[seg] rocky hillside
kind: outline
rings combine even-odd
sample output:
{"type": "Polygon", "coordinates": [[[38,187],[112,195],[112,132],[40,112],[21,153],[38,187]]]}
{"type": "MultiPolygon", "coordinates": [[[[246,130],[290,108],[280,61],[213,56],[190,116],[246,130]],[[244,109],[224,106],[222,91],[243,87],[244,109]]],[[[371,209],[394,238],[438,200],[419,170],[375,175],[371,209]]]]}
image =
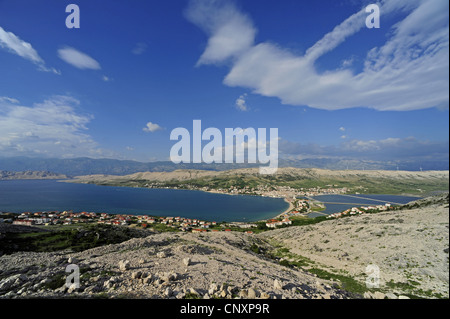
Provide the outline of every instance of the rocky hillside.
{"type": "MultiPolygon", "coordinates": [[[[332,170],[312,168],[311,169],[295,168],[279,168],[274,176],[277,177],[289,177],[296,178],[300,180],[305,179],[317,179],[328,178],[347,179],[355,177],[378,178],[407,179],[437,179],[448,178],[450,171],[426,171],[422,172],[416,171],[395,171],[373,170],[332,170]]],[[[119,179],[139,180],[162,181],[179,180],[179,181],[196,179],[208,177],[213,177],[217,178],[235,176],[251,176],[262,177],[259,173],[259,168],[245,168],[222,171],[200,170],[177,170],[170,172],[146,172],[136,173],[129,175],[122,176],[108,175],[96,175],[78,176],[77,178],[81,180],[96,180],[119,179]]]]}
{"type": "Polygon", "coordinates": [[[289,186],[296,188],[326,187],[331,184],[337,187],[346,187],[353,192],[387,194],[400,194],[405,193],[422,195],[434,191],[444,191],[449,189],[449,171],[398,171],[376,170],[347,170],[307,169],[287,167],[278,169],[275,175],[261,175],[258,168],[248,168],[223,171],[193,170],[177,170],[170,172],[142,172],[124,176],[110,175],[93,175],[79,176],[71,181],[81,183],[92,183],[104,185],[131,186],[138,186],[142,187],[149,183],[159,183],[163,186],[171,187],[175,186],[192,185],[200,187],[206,186],[213,189],[228,187],[233,185],[254,187],[258,185],[289,186]]]}
{"type": "Polygon", "coordinates": [[[253,251],[251,247],[259,247],[265,243],[251,235],[242,233],[220,232],[203,234],[187,233],[164,233],[151,235],[145,238],[135,238],[119,244],[108,245],[74,253],[65,251],[50,253],[20,252],[0,257],[0,298],[29,298],[33,297],[46,298],[84,297],[133,298],[238,298],[308,298],[321,299],[359,297],[339,289],[336,283],[320,279],[301,270],[289,268],[266,256],[253,251]],[[78,265],[81,275],[81,286],[78,290],[68,289],[64,283],[68,274],[64,271],[69,263],[78,265]]]}
{"type": "Polygon", "coordinates": [[[0,171],[0,180],[6,180],[27,179],[66,179],[67,177],[68,176],[62,174],[58,174],[46,171],[28,171],[18,172],[4,171],[0,171]]]}
{"type": "Polygon", "coordinates": [[[448,193],[406,204],[400,210],[374,214],[365,214],[326,221],[319,224],[302,227],[293,227],[266,232],[259,235],[263,239],[282,250],[286,259],[292,262],[302,261],[304,269],[319,273],[324,269],[332,279],[342,274],[355,279],[363,285],[368,276],[365,272],[368,265],[377,265],[380,271],[380,291],[386,293],[405,294],[424,298],[449,297],[449,207],[448,193]]]}

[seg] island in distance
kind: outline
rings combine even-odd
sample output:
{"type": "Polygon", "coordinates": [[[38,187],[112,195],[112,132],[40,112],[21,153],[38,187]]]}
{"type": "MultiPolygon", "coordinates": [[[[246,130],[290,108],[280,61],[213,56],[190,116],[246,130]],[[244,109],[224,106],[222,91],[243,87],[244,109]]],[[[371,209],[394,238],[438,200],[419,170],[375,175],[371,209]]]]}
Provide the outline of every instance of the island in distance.
{"type": "Polygon", "coordinates": [[[6,180],[29,179],[66,179],[69,177],[64,174],[60,174],[47,171],[28,171],[14,172],[10,171],[0,170],[0,180],[6,180]]]}

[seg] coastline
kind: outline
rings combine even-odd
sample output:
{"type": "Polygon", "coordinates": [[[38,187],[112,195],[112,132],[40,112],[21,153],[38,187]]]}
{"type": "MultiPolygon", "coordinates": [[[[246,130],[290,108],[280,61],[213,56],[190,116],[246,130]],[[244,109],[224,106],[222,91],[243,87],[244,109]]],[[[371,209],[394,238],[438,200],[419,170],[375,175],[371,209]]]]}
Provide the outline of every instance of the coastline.
{"type": "Polygon", "coordinates": [[[291,211],[295,208],[292,202],[291,202],[284,197],[283,196],[284,201],[289,204],[289,207],[285,210],[279,214],[272,218],[274,219],[279,218],[283,215],[291,211]]]}
{"type": "MultiPolygon", "coordinates": [[[[191,189],[168,187],[153,187],[150,189],[163,189],[197,191],[208,193],[226,195],[254,196],[261,197],[266,197],[283,199],[287,204],[288,202],[288,207],[279,213],[275,213],[270,217],[265,218],[252,221],[250,222],[266,222],[267,220],[280,218],[287,213],[288,213],[296,208],[290,200],[284,196],[279,196],[273,197],[260,194],[241,194],[224,192],[219,190],[213,189],[206,190],[204,189],[191,189]]],[[[72,179],[61,179],[56,182],[78,183],[85,184],[90,184],[89,182],[83,181],[79,181],[72,179]]],[[[109,186],[131,188],[141,188],[146,189],[149,187],[144,187],[116,185],[105,185],[94,183],[95,185],[102,186],[109,186]]],[[[245,224],[251,221],[230,221],[230,222],[239,224],[240,223],[245,224]]],[[[417,195],[410,194],[409,196],[421,198],[417,195]]],[[[393,195],[396,196],[408,196],[402,193],[402,195],[393,195]]],[[[352,196],[347,194],[340,194],[344,196],[352,196]]],[[[184,215],[181,211],[179,215],[184,215]]],[[[390,195],[389,193],[385,195],[390,195]]]]}

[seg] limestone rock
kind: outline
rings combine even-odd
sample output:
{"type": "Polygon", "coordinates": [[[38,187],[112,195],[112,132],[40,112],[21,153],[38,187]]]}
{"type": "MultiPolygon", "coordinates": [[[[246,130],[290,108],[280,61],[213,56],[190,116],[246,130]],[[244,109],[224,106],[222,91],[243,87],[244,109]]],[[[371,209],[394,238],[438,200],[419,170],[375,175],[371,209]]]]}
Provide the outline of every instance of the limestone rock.
{"type": "Polygon", "coordinates": [[[137,279],[141,278],[142,272],[140,271],[135,271],[137,272],[133,272],[131,275],[132,279],[137,279]]]}
{"type": "Polygon", "coordinates": [[[279,290],[283,289],[283,285],[281,283],[278,279],[275,279],[274,282],[274,289],[279,290]]]}
{"type": "Polygon", "coordinates": [[[155,255],[159,258],[163,258],[167,257],[166,253],[162,251],[163,252],[159,252],[155,255]]]}
{"type": "Polygon", "coordinates": [[[119,263],[119,268],[121,271],[125,271],[129,269],[130,267],[130,262],[127,260],[120,260],[119,263]]]}
{"type": "Polygon", "coordinates": [[[255,289],[251,288],[249,288],[247,292],[249,300],[250,299],[256,299],[257,297],[257,291],[255,289]]]}
{"type": "Polygon", "coordinates": [[[191,263],[191,259],[189,258],[185,258],[183,259],[183,263],[185,266],[189,266],[191,263]]]}

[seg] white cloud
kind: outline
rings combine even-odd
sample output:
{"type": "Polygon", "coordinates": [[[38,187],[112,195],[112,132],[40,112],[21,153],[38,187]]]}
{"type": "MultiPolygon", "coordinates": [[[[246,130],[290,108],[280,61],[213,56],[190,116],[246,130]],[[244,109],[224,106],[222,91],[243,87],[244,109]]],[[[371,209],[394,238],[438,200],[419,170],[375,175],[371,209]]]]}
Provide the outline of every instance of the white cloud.
{"type": "Polygon", "coordinates": [[[20,103],[19,100],[18,100],[14,98],[6,97],[1,97],[0,95],[0,103],[4,102],[8,103],[12,103],[16,104],[20,103]]]}
{"type": "Polygon", "coordinates": [[[30,43],[22,40],[17,36],[14,33],[5,31],[1,26],[0,28],[0,47],[5,49],[10,52],[15,54],[37,65],[39,71],[51,72],[57,74],[61,72],[53,68],[46,67],[44,61],[30,43]]]}
{"type": "Polygon", "coordinates": [[[235,57],[249,49],[253,44],[256,31],[252,24],[251,20],[244,14],[240,12],[229,2],[219,0],[211,1],[191,1],[186,13],[187,19],[202,28],[210,36],[205,50],[196,65],[207,64],[214,64],[222,62],[227,59],[235,57]]]}
{"type": "Polygon", "coordinates": [[[246,99],[247,95],[245,92],[244,94],[240,95],[238,99],[236,100],[235,105],[238,110],[244,111],[248,111],[248,107],[246,103],[246,99]]]}
{"type": "Polygon", "coordinates": [[[77,68],[82,69],[90,69],[97,70],[101,69],[100,64],[94,59],[88,55],[76,49],[70,47],[66,47],[58,50],[58,55],[62,60],[71,65],[77,68]]]}
{"type": "Polygon", "coordinates": [[[197,1],[190,3],[188,19],[204,30],[209,36],[208,44],[198,64],[225,62],[231,60],[231,68],[223,83],[229,86],[249,88],[264,96],[277,97],[285,104],[297,105],[332,110],[357,107],[368,107],[380,110],[412,110],[433,107],[448,107],[449,98],[448,87],[449,68],[448,37],[448,2],[439,0],[407,1],[385,0],[380,5],[380,9],[384,16],[401,10],[406,17],[387,32],[387,40],[382,46],[372,48],[364,58],[364,69],[356,75],[343,64],[343,68],[319,73],[314,64],[318,58],[330,52],[354,34],[365,27],[366,14],[364,9],[350,16],[307,50],[304,56],[294,54],[272,43],[262,43],[254,44],[255,28],[249,18],[229,3],[225,4],[221,1],[205,2],[197,1]],[[224,32],[232,29],[237,40],[228,40],[232,32],[224,32]]]}
{"type": "Polygon", "coordinates": [[[149,122],[145,125],[147,126],[143,128],[143,131],[147,132],[151,132],[151,133],[155,132],[159,130],[162,130],[163,128],[157,124],[155,123],[149,122]]]}
{"type": "Polygon", "coordinates": [[[113,80],[109,77],[105,75],[103,75],[102,78],[103,81],[106,82],[112,81],[113,80]]]}
{"type": "Polygon", "coordinates": [[[347,130],[346,129],[345,127],[340,127],[339,130],[343,132],[347,130]]]}
{"type": "Polygon", "coordinates": [[[37,52],[32,46],[31,44],[22,40],[13,33],[5,31],[1,26],[0,29],[0,46],[7,49],[21,57],[26,59],[36,64],[44,64],[44,62],[37,52]]]}
{"type": "Polygon", "coordinates": [[[144,53],[147,49],[147,44],[142,42],[138,42],[134,48],[133,47],[132,53],[136,55],[140,55],[144,53]]]}
{"type": "Polygon", "coordinates": [[[71,97],[65,96],[54,96],[44,101],[28,106],[20,105],[14,101],[0,100],[0,154],[7,156],[33,156],[40,155],[52,157],[74,157],[78,156],[101,157],[113,156],[112,152],[102,150],[87,132],[87,124],[94,118],[90,115],[77,112],[79,101],[71,97]]]}

